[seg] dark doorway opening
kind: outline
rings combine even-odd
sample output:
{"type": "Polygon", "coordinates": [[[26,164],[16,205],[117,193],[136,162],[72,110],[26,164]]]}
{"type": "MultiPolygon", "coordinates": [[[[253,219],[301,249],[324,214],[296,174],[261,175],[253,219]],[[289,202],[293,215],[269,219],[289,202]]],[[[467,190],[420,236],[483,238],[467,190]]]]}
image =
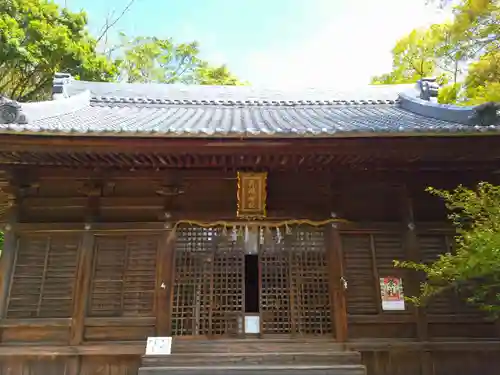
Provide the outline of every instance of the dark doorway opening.
{"type": "Polygon", "coordinates": [[[259,313],[259,284],[258,255],[245,255],[245,313],[259,313]]]}

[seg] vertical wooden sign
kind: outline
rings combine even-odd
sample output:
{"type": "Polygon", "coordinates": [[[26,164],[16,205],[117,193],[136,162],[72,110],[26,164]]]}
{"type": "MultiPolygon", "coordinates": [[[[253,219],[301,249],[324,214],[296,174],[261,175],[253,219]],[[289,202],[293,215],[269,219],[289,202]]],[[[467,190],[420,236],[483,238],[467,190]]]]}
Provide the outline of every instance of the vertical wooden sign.
{"type": "Polygon", "coordinates": [[[253,219],[257,219],[266,217],[266,193],[267,173],[265,172],[258,173],[246,172],[238,172],[238,184],[237,199],[238,201],[237,218],[253,219]]]}

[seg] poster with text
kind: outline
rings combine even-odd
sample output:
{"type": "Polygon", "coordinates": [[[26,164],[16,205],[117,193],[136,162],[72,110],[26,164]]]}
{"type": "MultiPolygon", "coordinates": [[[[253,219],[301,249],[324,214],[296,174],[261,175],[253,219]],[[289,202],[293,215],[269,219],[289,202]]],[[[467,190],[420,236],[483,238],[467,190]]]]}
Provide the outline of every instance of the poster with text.
{"type": "Polygon", "coordinates": [[[403,291],[403,284],[401,278],[393,277],[384,277],[380,279],[380,285],[381,295],[382,309],[385,311],[398,311],[405,310],[404,296],[403,291]]]}

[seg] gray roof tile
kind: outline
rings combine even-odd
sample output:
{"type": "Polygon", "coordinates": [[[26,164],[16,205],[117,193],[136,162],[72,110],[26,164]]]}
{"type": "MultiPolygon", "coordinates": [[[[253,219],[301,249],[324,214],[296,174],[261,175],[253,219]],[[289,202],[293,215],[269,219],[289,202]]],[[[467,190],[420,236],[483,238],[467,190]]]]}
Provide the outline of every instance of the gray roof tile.
{"type": "Polygon", "coordinates": [[[369,86],[365,88],[342,91],[308,89],[299,91],[265,90],[249,87],[192,86],[147,84],[126,84],[81,82],[66,77],[57,83],[56,97],[60,99],[47,102],[22,104],[22,110],[28,121],[24,124],[0,124],[0,131],[60,134],[85,134],[169,136],[188,137],[260,137],[272,136],[291,137],[327,137],[343,135],[357,135],[394,133],[408,135],[438,133],[499,131],[500,121],[488,126],[475,126],[470,119],[476,108],[459,108],[441,105],[418,99],[413,86],[369,86]]]}
{"type": "Polygon", "coordinates": [[[45,132],[80,133],[138,133],[178,136],[249,136],[254,135],[269,136],[273,135],[290,136],[330,136],[339,133],[368,133],[375,132],[388,133],[401,132],[405,133],[418,132],[449,132],[471,130],[471,126],[438,120],[421,116],[392,105],[366,107],[362,106],[294,107],[239,107],[195,106],[187,107],[175,106],[155,107],[119,106],[92,105],[66,114],[42,119],[26,125],[11,125],[10,130],[21,131],[25,130],[45,132]]]}
{"type": "Polygon", "coordinates": [[[340,104],[356,103],[363,104],[363,102],[374,104],[378,101],[383,102],[394,102],[401,91],[413,90],[413,85],[390,85],[386,86],[378,85],[373,85],[361,87],[353,87],[343,90],[324,89],[312,88],[284,90],[280,89],[262,88],[250,86],[218,86],[165,84],[117,83],[87,82],[74,80],[65,86],[65,91],[68,96],[73,96],[85,91],[90,91],[96,101],[105,102],[116,102],[155,101],[159,104],[233,104],[241,105],[246,104],[287,105],[294,103],[305,105],[318,104],[325,102],[324,104],[337,104],[334,101],[340,104]]]}

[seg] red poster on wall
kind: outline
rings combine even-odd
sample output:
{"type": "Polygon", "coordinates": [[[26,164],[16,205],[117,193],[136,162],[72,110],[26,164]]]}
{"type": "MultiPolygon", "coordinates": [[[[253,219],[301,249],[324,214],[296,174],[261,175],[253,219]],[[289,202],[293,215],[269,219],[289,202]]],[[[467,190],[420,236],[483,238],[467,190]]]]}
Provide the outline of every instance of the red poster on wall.
{"type": "Polygon", "coordinates": [[[382,306],[382,310],[393,311],[398,311],[405,310],[404,298],[403,289],[402,279],[395,277],[384,277],[380,279],[380,286],[382,306]]]}

